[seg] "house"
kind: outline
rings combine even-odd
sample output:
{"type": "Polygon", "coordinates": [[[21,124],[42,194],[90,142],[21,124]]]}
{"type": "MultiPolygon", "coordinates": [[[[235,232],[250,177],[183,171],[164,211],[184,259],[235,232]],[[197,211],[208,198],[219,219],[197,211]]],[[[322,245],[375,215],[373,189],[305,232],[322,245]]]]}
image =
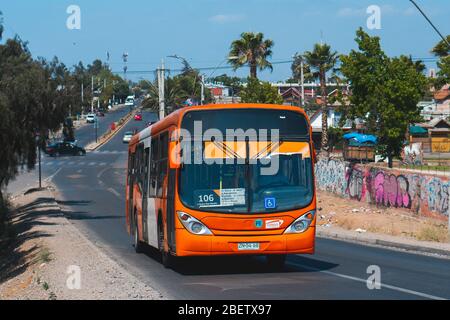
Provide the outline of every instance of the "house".
{"type": "MultiPolygon", "coordinates": [[[[283,98],[285,105],[300,105],[301,98],[300,100],[302,89],[300,83],[293,83],[279,82],[277,83],[271,83],[272,86],[277,88],[279,93],[283,98]]],[[[320,95],[321,89],[319,83],[303,83],[303,90],[306,102],[314,99],[320,95]]],[[[326,85],[327,95],[339,89],[348,89],[348,84],[327,83],[326,85]]]]}
{"type": "Polygon", "coordinates": [[[437,118],[450,118],[450,94],[449,83],[440,89],[434,93],[432,101],[423,101],[419,102],[418,106],[422,108],[421,114],[424,119],[428,121],[437,118]]]}
{"type": "Polygon", "coordinates": [[[450,152],[450,123],[448,120],[441,118],[436,118],[424,123],[420,123],[410,127],[410,143],[422,143],[422,148],[425,153],[437,153],[450,152]]]}

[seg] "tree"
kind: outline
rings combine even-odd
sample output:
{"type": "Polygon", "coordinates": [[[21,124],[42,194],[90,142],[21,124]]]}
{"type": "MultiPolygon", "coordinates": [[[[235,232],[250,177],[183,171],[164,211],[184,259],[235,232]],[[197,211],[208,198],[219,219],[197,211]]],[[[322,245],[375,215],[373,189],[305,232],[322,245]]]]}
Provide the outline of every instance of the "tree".
{"type": "Polygon", "coordinates": [[[29,170],[34,167],[36,159],[36,150],[38,145],[42,148],[49,131],[58,131],[67,114],[67,86],[65,82],[66,71],[65,66],[55,59],[49,63],[44,60],[33,60],[26,44],[17,37],[7,40],[5,45],[0,45],[0,107],[2,113],[0,127],[0,143],[2,147],[0,154],[0,198],[2,198],[1,189],[17,174],[19,166],[26,166],[29,170]],[[39,134],[40,140],[35,139],[39,134]]]}
{"type": "Polygon", "coordinates": [[[1,11],[0,12],[0,40],[2,39],[2,35],[4,30],[3,23],[3,15],[1,11]]]}
{"type": "Polygon", "coordinates": [[[422,120],[420,114],[421,109],[417,105],[425,91],[427,82],[425,77],[407,57],[389,58],[381,48],[379,37],[371,37],[360,28],[357,32],[355,41],[358,45],[359,50],[353,50],[347,55],[340,56],[342,62],[340,70],[350,85],[352,94],[348,97],[351,107],[347,108],[344,118],[354,120],[358,118],[364,120],[367,133],[378,135],[378,152],[383,156],[388,158],[389,167],[392,167],[393,157],[400,156],[407,128],[412,123],[422,120]]]}
{"type": "Polygon", "coordinates": [[[218,83],[231,88],[233,92],[233,95],[238,95],[241,89],[242,89],[241,78],[237,77],[231,77],[226,74],[222,74],[211,79],[213,83],[218,83]]]}
{"type": "Polygon", "coordinates": [[[229,62],[235,70],[245,65],[250,66],[250,77],[257,78],[257,68],[261,71],[265,69],[273,70],[272,64],[267,59],[272,56],[272,49],[274,42],[269,39],[264,39],[263,33],[243,32],[240,39],[233,41],[230,48],[229,57],[237,57],[237,59],[230,59],[229,62]]]}
{"type": "MultiPolygon", "coordinates": [[[[434,85],[439,88],[448,83],[450,83],[450,46],[442,40],[431,50],[439,59],[438,63],[437,63],[439,70],[437,74],[437,78],[434,82],[434,85]]],[[[447,42],[450,42],[450,34],[447,37],[447,42]]]]}
{"type": "Polygon", "coordinates": [[[313,72],[312,74],[314,78],[318,78],[320,82],[321,92],[322,116],[322,133],[321,144],[323,149],[327,151],[329,146],[328,145],[328,123],[327,116],[328,112],[327,103],[326,78],[327,72],[333,69],[338,59],[337,52],[332,52],[330,46],[324,43],[325,44],[315,44],[312,52],[310,51],[305,52],[303,57],[313,72]]]}
{"type": "MultiPolygon", "coordinates": [[[[165,114],[168,114],[174,110],[182,104],[186,99],[187,93],[182,90],[179,83],[173,78],[167,78],[165,82],[165,108],[166,106],[165,114]]],[[[143,101],[142,105],[144,109],[148,109],[158,113],[159,109],[159,95],[158,84],[155,82],[150,84],[148,91],[149,96],[143,101]]]]}
{"type": "Polygon", "coordinates": [[[247,85],[242,89],[240,95],[243,103],[254,103],[277,104],[282,104],[283,100],[281,96],[278,92],[277,88],[273,87],[269,82],[261,82],[257,79],[252,77],[248,77],[247,85]]]}
{"type": "MultiPolygon", "coordinates": [[[[450,53],[450,48],[448,44],[442,40],[440,42],[435,45],[431,52],[436,56],[439,57],[445,57],[449,55],[450,53]]],[[[446,39],[449,44],[450,42],[450,35],[447,35],[446,39]]]]}
{"type": "Polygon", "coordinates": [[[314,76],[311,71],[310,65],[305,62],[304,60],[305,60],[303,56],[297,53],[294,57],[294,60],[291,65],[292,77],[290,80],[292,83],[301,81],[301,63],[303,59],[304,64],[303,69],[304,82],[310,82],[314,80],[314,76]]]}

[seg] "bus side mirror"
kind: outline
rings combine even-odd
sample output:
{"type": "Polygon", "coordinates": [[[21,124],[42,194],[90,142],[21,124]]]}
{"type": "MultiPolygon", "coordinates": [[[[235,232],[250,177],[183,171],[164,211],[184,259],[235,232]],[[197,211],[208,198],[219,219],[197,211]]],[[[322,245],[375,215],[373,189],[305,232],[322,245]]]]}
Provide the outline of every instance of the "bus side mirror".
{"type": "Polygon", "coordinates": [[[173,141],[169,142],[169,165],[170,169],[177,169],[181,167],[181,150],[180,145],[181,144],[176,141],[173,141]]]}

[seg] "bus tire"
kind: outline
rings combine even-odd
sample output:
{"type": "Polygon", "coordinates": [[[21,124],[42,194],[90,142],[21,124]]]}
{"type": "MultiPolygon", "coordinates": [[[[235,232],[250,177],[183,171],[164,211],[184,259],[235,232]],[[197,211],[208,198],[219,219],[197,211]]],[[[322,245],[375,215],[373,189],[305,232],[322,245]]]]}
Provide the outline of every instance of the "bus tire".
{"type": "Polygon", "coordinates": [[[171,253],[166,251],[164,247],[164,232],[163,225],[161,217],[161,215],[159,215],[158,222],[158,244],[159,250],[161,253],[161,259],[162,263],[165,268],[172,268],[174,267],[174,263],[175,257],[171,255],[171,253]]]}
{"type": "Polygon", "coordinates": [[[266,256],[267,262],[270,268],[274,270],[283,270],[286,260],[286,254],[276,254],[274,255],[268,255],[266,256]]]}
{"type": "Polygon", "coordinates": [[[137,216],[136,212],[135,211],[134,218],[134,230],[133,234],[134,244],[134,248],[136,253],[142,253],[143,251],[143,244],[139,239],[137,216]]]}

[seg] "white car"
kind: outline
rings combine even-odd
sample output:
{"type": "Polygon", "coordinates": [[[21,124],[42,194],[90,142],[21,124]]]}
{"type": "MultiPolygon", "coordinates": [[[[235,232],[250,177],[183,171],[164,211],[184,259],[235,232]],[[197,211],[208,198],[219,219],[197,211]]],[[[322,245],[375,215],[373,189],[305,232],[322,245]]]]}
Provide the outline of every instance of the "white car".
{"type": "Polygon", "coordinates": [[[129,143],[134,134],[132,133],[134,132],[128,131],[127,133],[126,131],[123,137],[123,143],[129,143]]]}
{"type": "Polygon", "coordinates": [[[86,117],[86,122],[89,123],[95,123],[96,119],[96,115],[94,114],[88,114],[86,117]]]}

